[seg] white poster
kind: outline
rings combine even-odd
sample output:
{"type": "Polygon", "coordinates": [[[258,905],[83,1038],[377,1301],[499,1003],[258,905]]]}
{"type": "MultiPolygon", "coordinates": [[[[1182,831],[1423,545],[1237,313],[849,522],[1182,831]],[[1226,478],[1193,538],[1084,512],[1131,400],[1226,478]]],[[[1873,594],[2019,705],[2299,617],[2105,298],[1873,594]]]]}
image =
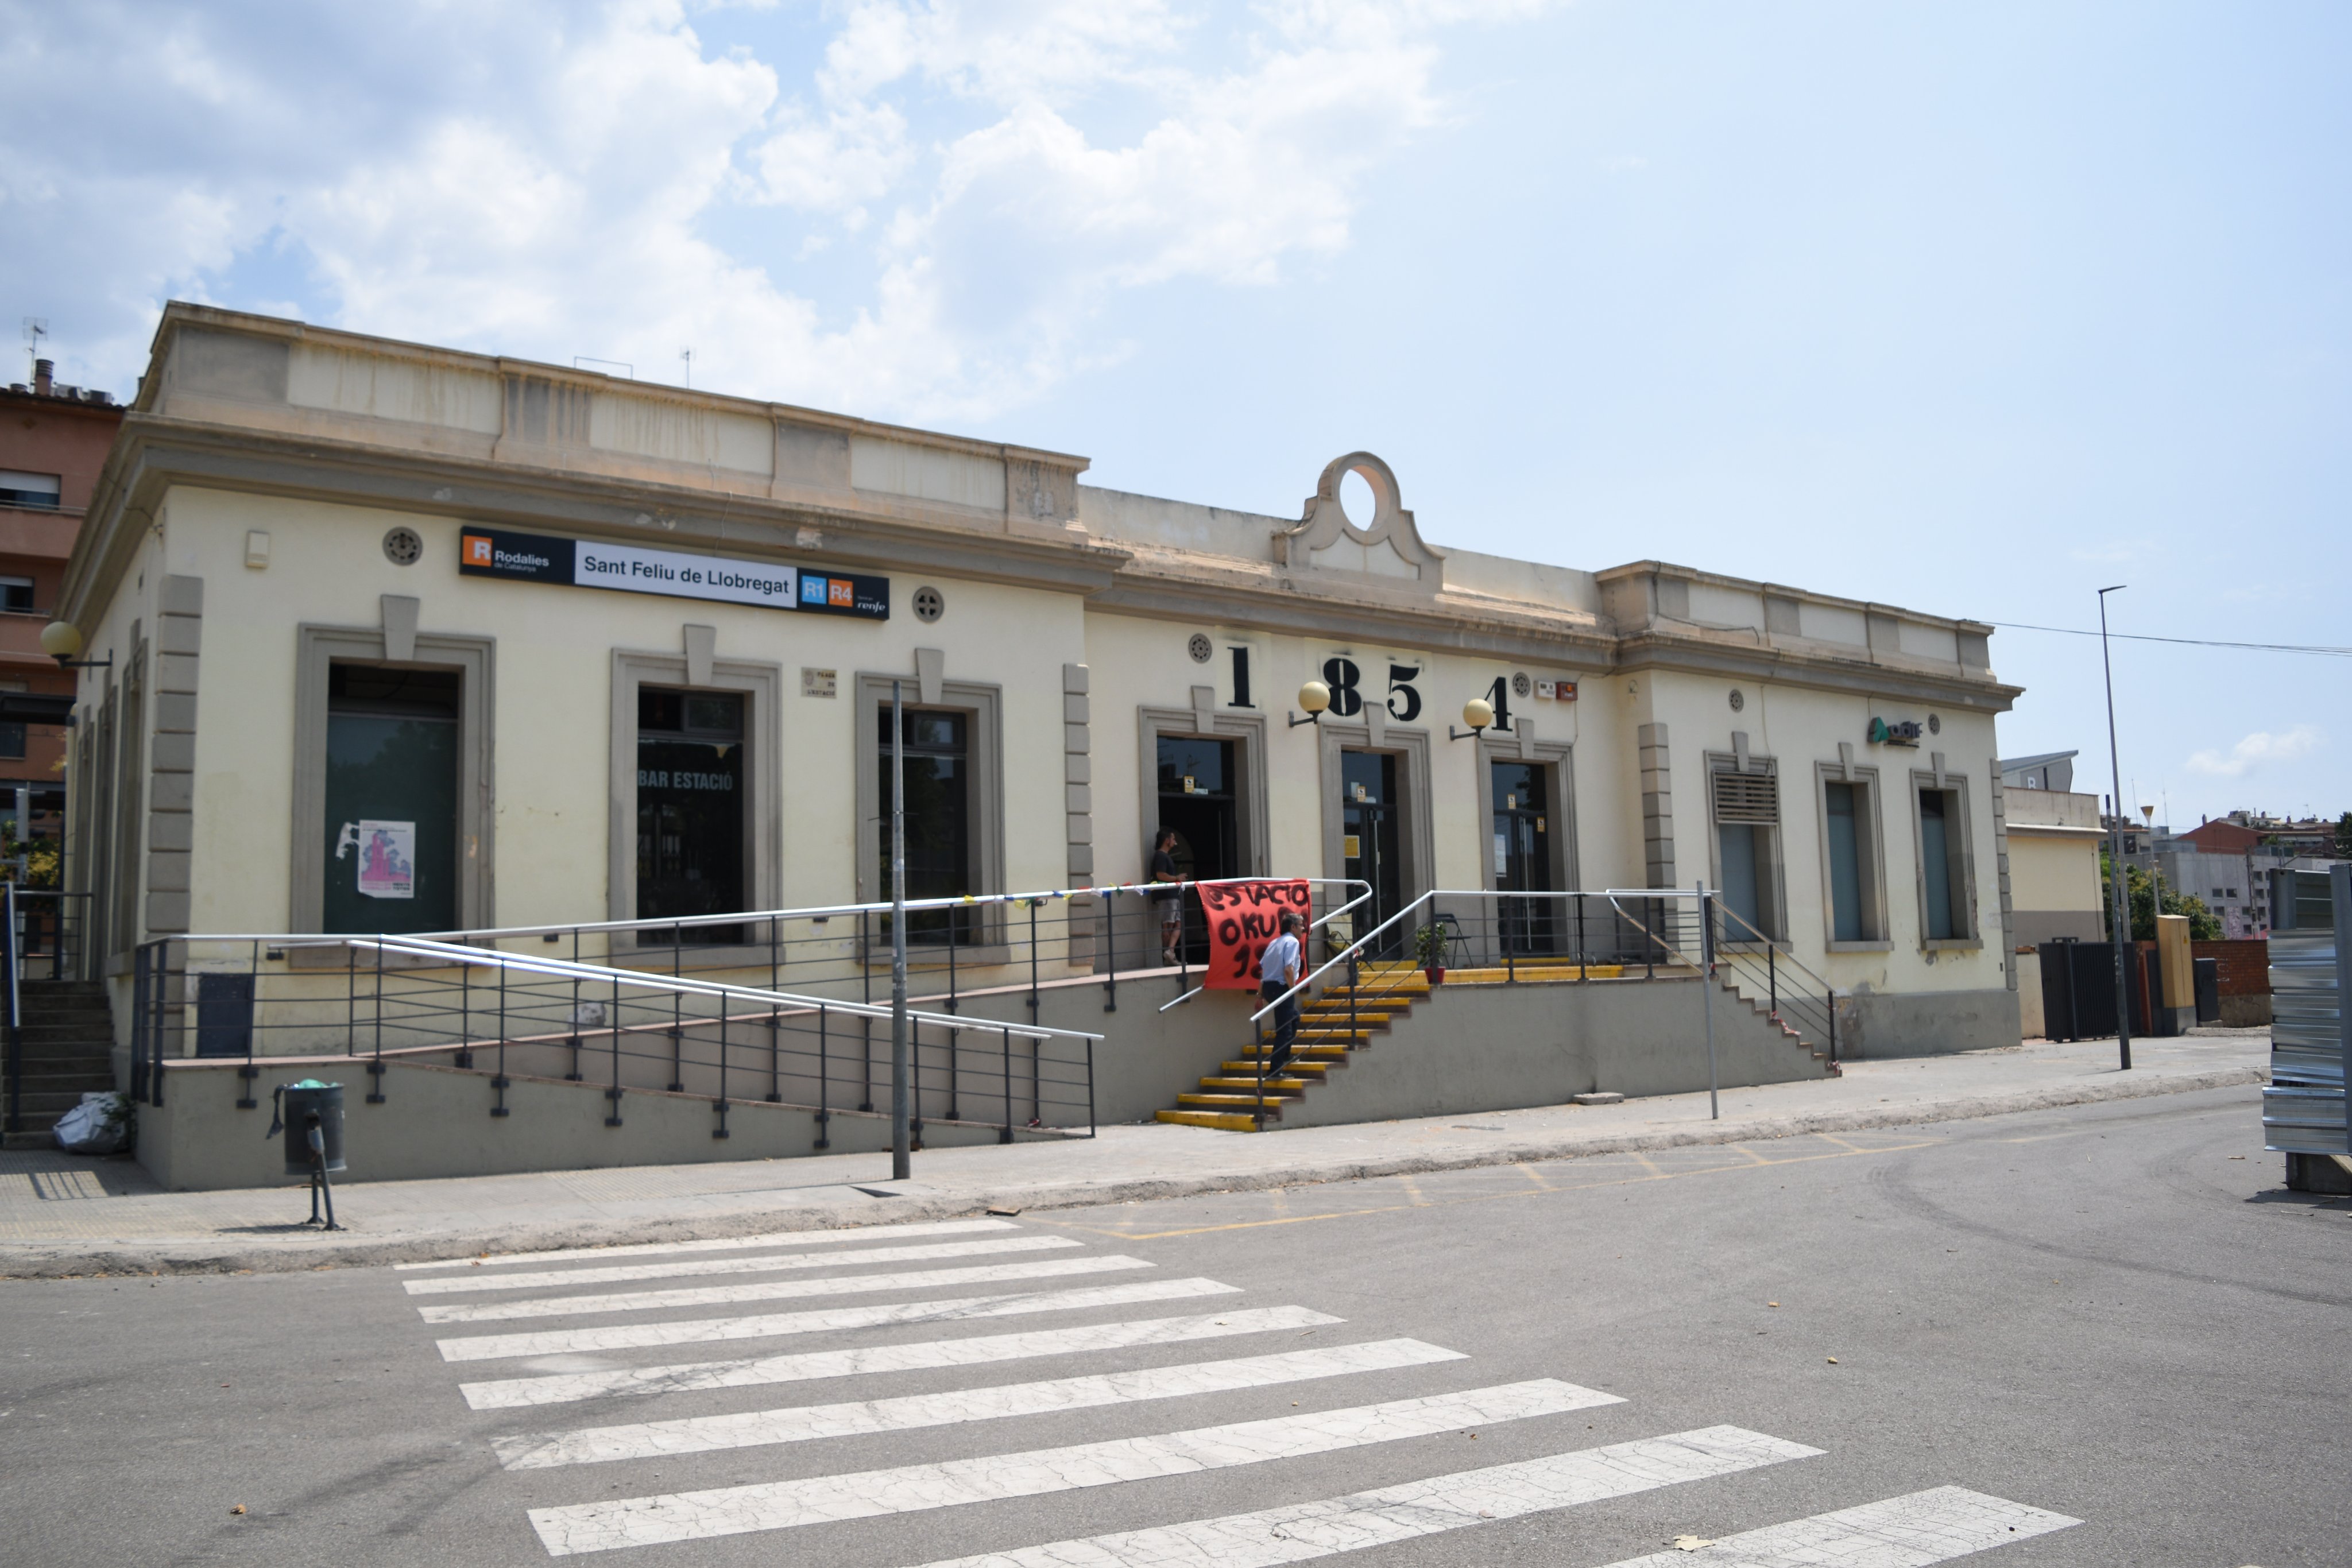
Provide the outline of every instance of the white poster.
{"type": "Polygon", "coordinates": [[[357,825],[357,891],[363,896],[391,899],[414,899],[414,875],[415,825],[411,821],[362,820],[357,825]]]}

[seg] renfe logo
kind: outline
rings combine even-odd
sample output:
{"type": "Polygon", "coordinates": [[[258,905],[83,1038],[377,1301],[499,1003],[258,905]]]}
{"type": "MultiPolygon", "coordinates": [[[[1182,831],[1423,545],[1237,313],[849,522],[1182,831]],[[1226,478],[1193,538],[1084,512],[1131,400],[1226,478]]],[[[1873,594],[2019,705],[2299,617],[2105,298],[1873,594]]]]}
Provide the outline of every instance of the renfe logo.
{"type": "Polygon", "coordinates": [[[468,564],[487,567],[493,563],[493,543],[489,538],[469,534],[463,536],[464,560],[468,564]]]}

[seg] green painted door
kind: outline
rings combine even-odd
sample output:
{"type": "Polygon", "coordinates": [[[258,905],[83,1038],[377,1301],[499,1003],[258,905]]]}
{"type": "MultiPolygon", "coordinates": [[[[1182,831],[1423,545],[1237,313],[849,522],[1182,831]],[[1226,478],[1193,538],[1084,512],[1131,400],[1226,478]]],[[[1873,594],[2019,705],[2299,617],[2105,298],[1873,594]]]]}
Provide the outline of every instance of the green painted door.
{"type": "Polygon", "coordinates": [[[361,934],[445,931],[457,928],[459,674],[453,671],[395,669],[338,663],[331,667],[326,767],[324,931],[361,934]]]}

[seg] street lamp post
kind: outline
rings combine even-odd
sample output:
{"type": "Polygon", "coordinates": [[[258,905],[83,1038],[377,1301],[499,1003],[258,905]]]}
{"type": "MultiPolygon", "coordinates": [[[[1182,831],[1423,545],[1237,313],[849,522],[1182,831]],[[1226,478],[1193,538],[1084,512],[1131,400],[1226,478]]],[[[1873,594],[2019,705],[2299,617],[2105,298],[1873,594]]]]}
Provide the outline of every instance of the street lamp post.
{"type": "Polygon", "coordinates": [[[2128,897],[2122,850],[2123,814],[2120,768],[2113,699],[2112,666],[2107,631],[2105,596],[2128,585],[2116,585],[2099,590],[2103,666],[2105,676],[2114,789],[2110,803],[2111,930],[2113,938],[2120,1070],[2130,1071],[2129,1006],[2126,956],[2130,933],[2128,897]]]}
{"type": "Polygon", "coordinates": [[[891,864],[892,918],[892,1180],[906,1181],[911,1176],[908,1089],[909,1054],[905,880],[903,738],[903,710],[900,681],[893,680],[893,696],[891,864]]]}

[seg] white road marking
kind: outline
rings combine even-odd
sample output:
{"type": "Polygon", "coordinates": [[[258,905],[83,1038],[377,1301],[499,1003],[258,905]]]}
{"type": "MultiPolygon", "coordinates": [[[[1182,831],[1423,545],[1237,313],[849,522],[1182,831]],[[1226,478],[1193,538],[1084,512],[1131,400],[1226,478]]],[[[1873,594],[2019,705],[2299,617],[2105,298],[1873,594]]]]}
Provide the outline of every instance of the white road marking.
{"type": "Polygon", "coordinates": [[[517,1408],[618,1395],[647,1395],[757,1385],[1024,1359],[1330,1325],[1345,1320],[1292,1305],[1207,1315],[1175,1317],[722,1361],[608,1369],[468,1383],[460,1389],[472,1409],[517,1408]]]}
{"type": "Polygon", "coordinates": [[[494,1448],[509,1469],[668,1457],[713,1450],[873,1434],[1261,1387],[1463,1359],[1461,1354],[1407,1338],[1196,1364],[936,1394],[587,1428],[544,1436],[519,1436],[494,1439],[494,1448]]]}
{"type": "Polygon", "coordinates": [[[1944,1487],[1729,1536],[1694,1552],[1671,1551],[1614,1563],[1611,1568],[1808,1568],[1823,1563],[1841,1568],[1918,1568],[2077,1525],[2080,1520],[1957,1487],[1944,1487]]]}
{"type": "Polygon", "coordinates": [[[849,1228],[826,1231],[778,1232],[733,1238],[602,1247],[586,1247],[501,1254],[486,1257],[406,1262],[394,1265],[396,1271],[502,1267],[546,1261],[590,1262],[625,1257],[740,1250],[769,1247],[811,1247],[898,1239],[904,1238],[1018,1229],[1009,1220],[990,1218],[849,1228]]]}
{"type": "Polygon", "coordinates": [[[924,1568],[1268,1568],[1565,1508],[1820,1454],[1819,1450],[1732,1427],[1717,1427],[1447,1475],[1347,1496],[1161,1527],[1066,1541],[930,1563],[924,1568]]]}
{"type": "Polygon", "coordinates": [[[1011,1264],[644,1291],[419,1307],[421,1317],[428,1323],[495,1321],[709,1305],[745,1301],[859,1293],[1108,1272],[1154,1267],[1148,1261],[1125,1255],[1110,1254],[1011,1264]]]}
{"type": "Polygon", "coordinates": [[[1122,1285],[1067,1291],[942,1299],[925,1301],[821,1309],[756,1316],[608,1325],[583,1329],[444,1339],[437,1345],[447,1362],[587,1353],[780,1336],[910,1322],[934,1323],[1235,1293],[1242,1288],[1196,1277],[1178,1280],[1147,1280],[1122,1285]]]}
{"type": "Polygon", "coordinates": [[[776,1271],[1064,1249],[1084,1245],[1072,1238],[1044,1235],[909,1246],[875,1248],[849,1253],[687,1260],[515,1274],[474,1274],[404,1281],[405,1291],[415,1295],[557,1287],[662,1278],[776,1271]]]}
{"type": "Polygon", "coordinates": [[[531,1510],[528,1517],[551,1555],[577,1554],[623,1547],[766,1531],[1107,1485],[1311,1455],[1619,1402],[1615,1397],[1559,1381],[1542,1379],[1452,1394],[1147,1437],[791,1480],[531,1510]]]}

